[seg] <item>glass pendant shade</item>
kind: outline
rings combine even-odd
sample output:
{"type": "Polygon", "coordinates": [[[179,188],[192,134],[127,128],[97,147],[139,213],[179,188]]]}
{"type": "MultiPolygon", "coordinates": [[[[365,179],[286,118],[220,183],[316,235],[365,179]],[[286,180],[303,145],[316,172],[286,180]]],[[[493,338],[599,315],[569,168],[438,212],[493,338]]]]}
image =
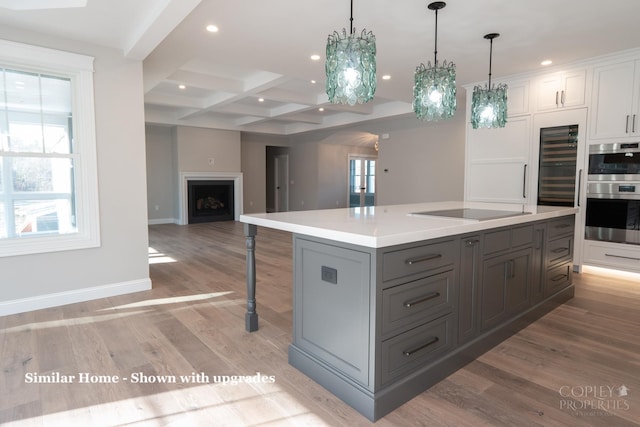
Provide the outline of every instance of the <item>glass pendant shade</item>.
{"type": "Polygon", "coordinates": [[[421,64],[416,68],[415,77],[413,107],[415,113],[418,119],[430,121],[434,121],[451,118],[454,114],[456,110],[456,83],[455,64],[445,62],[439,67],[437,61],[433,67],[429,62],[427,67],[421,64]]]}
{"type": "Polygon", "coordinates": [[[473,129],[484,128],[500,128],[505,127],[507,120],[507,87],[504,83],[496,86],[492,86],[491,81],[492,47],[493,39],[500,35],[497,33],[491,33],[484,36],[484,38],[490,40],[489,78],[488,83],[484,88],[480,86],[475,86],[472,94],[471,115],[471,122],[473,129]]]}
{"type": "Polygon", "coordinates": [[[354,105],[358,103],[366,103],[372,99],[376,90],[376,48],[375,37],[372,32],[363,31],[359,36],[353,31],[349,34],[343,29],[342,33],[335,32],[328,37],[326,49],[326,61],[325,65],[326,77],[326,92],[331,103],[354,105]]]}
{"type": "Polygon", "coordinates": [[[454,114],[456,110],[456,75],[454,63],[445,61],[440,65],[437,56],[437,26],[438,10],[442,9],[446,6],[446,2],[432,2],[427,7],[435,12],[435,41],[434,58],[433,67],[429,61],[428,65],[420,64],[416,69],[414,76],[413,105],[413,109],[418,119],[429,121],[434,121],[451,118],[454,114]]]}
{"type": "Polygon", "coordinates": [[[472,95],[471,122],[474,129],[483,128],[498,128],[505,127],[507,120],[507,86],[504,84],[500,84],[492,88],[475,86],[472,95]]]}

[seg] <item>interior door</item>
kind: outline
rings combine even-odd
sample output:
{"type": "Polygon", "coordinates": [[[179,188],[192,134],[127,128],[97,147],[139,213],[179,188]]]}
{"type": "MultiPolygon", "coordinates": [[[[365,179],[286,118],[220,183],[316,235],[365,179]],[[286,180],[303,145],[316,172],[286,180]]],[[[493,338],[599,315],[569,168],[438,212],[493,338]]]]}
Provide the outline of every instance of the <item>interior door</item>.
{"type": "Polygon", "coordinates": [[[375,180],[376,158],[365,156],[349,156],[349,187],[348,191],[349,197],[348,203],[349,207],[362,207],[375,205],[375,193],[376,189],[375,180]]]}
{"type": "Polygon", "coordinates": [[[275,212],[284,212],[289,210],[289,196],[288,192],[289,170],[289,156],[285,154],[275,156],[275,212]]]}

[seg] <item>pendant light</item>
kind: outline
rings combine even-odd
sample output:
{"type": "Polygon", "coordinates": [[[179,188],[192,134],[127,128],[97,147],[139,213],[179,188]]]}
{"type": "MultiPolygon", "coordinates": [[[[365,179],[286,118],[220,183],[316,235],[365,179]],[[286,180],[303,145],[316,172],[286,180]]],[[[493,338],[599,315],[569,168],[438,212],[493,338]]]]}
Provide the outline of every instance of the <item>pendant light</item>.
{"type": "Polygon", "coordinates": [[[498,37],[499,33],[489,33],[483,37],[490,40],[489,78],[488,83],[484,89],[478,85],[474,87],[472,98],[471,115],[471,121],[473,129],[482,128],[500,128],[506,126],[507,116],[507,86],[501,83],[492,88],[491,81],[492,49],[493,39],[498,37]]]}
{"type": "Polygon", "coordinates": [[[326,92],[331,103],[355,105],[357,103],[366,103],[373,98],[376,88],[376,50],[375,37],[371,31],[362,30],[361,35],[357,35],[353,26],[353,0],[351,0],[350,33],[343,29],[341,34],[335,31],[329,35],[326,47],[326,61],[325,65],[326,77],[326,92]]]}
{"type": "Polygon", "coordinates": [[[433,66],[429,61],[426,68],[424,64],[420,64],[416,69],[414,77],[415,82],[414,89],[413,109],[418,119],[429,121],[434,121],[451,118],[454,114],[456,110],[456,75],[454,63],[445,61],[440,65],[437,58],[437,21],[438,11],[446,6],[446,2],[433,2],[428,5],[428,9],[435,11],[435,38],[434,61],[433,66]]]}

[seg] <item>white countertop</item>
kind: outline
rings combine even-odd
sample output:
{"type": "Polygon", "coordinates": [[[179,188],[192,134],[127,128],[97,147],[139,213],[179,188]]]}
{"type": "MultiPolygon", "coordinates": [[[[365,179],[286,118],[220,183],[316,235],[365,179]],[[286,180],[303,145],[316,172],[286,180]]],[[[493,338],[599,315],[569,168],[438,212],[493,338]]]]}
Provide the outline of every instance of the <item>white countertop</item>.
{"type": "Polygon", "coordinates": [[[275,229],[373,248],[378,248],[460,234],[569,215],[577,212],[577,208],[510,204],[467,202],[436,202],[414,204],[304,211],[297,211],[240,215],[241,222],[275,229]],[[413,214],[421,212],[463,208],[526,212],[530,214],[495,219],[483,220],[463,219],[413,214]]]}

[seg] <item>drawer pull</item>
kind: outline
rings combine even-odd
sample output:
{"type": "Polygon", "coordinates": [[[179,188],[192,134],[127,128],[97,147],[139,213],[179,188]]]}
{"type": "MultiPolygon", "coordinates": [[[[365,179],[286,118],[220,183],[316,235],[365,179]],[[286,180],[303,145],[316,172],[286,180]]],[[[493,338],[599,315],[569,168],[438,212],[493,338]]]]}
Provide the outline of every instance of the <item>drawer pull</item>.
{"type": "Polygon", "coordinates": [[[625,256],[617,255],[606,253],[605,252],[605,256],[619,258],[632,260],[636,260],[640,261],[640,258],[634,257],[625,256]]]}
{"type": "Polygon", "coordinates": [[[410,265],[412,265],[437,259],[442,257],[442,254],[431,254],[421,257],[413,258],[405,260],[405,264],[410,265]]]}
{"type": "Polygon", "coordinates": [[[432,292],[418,299],[406,302],[402,305],[407,308],[411,308],[414,306],[430,300],[436,298],[440,296],[440,292],[432,292]]]}
{"type": "Polygon", "coordinates": [[[404,356],[408,357],[414,354],[419,351],[424,349],[438,342],[440,338],[436,337],[432,337],[424,344],[420,346],[413,349],[404,351],[403,354],[404,356]]]}
{"type": "Polygon", "coordinates": [[[560,274],[551,279],[554,283],[555,282],[562,280],[566,278],[568,278],[568,274],[560,274]]]}
{"type": "Polygon", "coordinates": [[[551,251],[552,253],[556,253],[555,254],[569,251],[569,248],[565,247],[561,247],[563,248],[558,248],[551,251]]]}
{"type": "Polygon", "coordinates": [[[472,239],[465,241],[465,243],[468,246],[473,246],[480,242],[479,241],[478,239],[472,239]]]}

